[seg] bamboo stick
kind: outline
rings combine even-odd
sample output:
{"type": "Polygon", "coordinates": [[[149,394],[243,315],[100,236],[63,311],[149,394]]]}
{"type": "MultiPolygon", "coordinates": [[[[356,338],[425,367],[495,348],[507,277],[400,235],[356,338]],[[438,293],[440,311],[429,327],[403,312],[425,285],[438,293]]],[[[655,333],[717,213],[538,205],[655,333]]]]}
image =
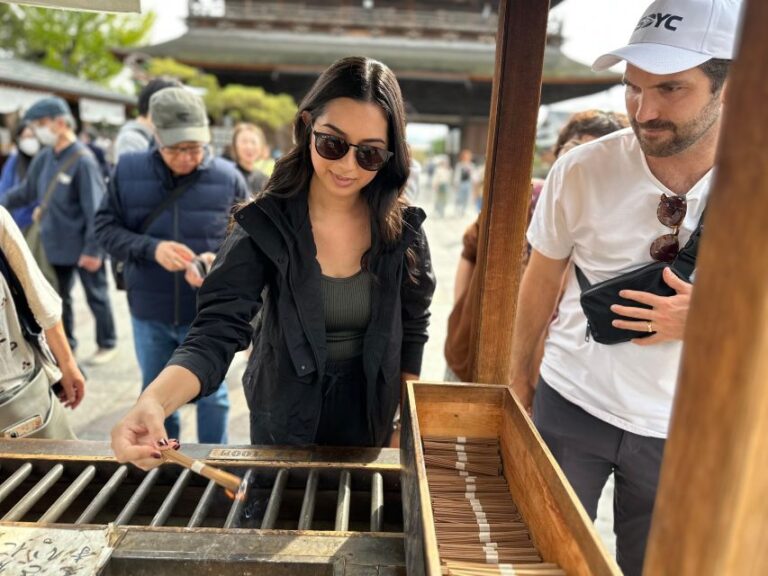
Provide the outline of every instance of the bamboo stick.
{"type": "Polygon", "coordinates": [[[204,463],[202,461],[194,459],[182,453],[178,449],[180,446],[176,440],[159,440],[160,453],[164,462],[171,462],[177,464],[213,481],[223,487],[231,491],[234,495],[239,496],[242,483],[242,479],[235,475],[204,463]]]}
{"type": "Polygon", "coordinates": [[[533,544],[530,534],[511,496],[506,480],[501,474],[501,459],[498,439],[422,436],[428,486],[431,497],[438,550],[444,576],[564,576],[564,572],[556,565],[544,562],[533,544]]]}

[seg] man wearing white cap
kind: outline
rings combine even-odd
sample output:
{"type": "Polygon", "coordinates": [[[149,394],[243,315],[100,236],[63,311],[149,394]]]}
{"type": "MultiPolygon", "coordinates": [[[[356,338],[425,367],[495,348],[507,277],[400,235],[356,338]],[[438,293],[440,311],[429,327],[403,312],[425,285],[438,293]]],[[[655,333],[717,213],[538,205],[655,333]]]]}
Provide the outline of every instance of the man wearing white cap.
{"type": "Polygon", "coordinates": [[[672,262],[696,229],[705,208],[717,146],[729,64],[733,57],[741,0],[659,0],[651,4],[640,19],[628,45],[598,58],[593,67],[600,71],[625,60],[626,105],[631,127],[568,151],[552,168],[540,197],[527,236],[533,250],[521,284],[513,345],[512,386],[525,406],[532,407],[536,425],[593,520],[600,494],[611,473],[615,476],[614,527],[617,537],[617,559],[625,574],[640,576],[672,405],[691,290],[691,286],[667,268],[662,274],[673,295],[664,296],[643,292],[620,293],[637,306],[606,306],[605,315],[615,314],[612,327],[627,331],[627,341],[610,345],[596,341],[580,304],[581,287],[568,263],[572,261],[592,285],[615,278],[656,261],[672,262]],[[529,385],[538,340],[549,327],[536,393],[529,385]],[[548,326],[566,270],[566,289],[555,321],[548,326]]]}

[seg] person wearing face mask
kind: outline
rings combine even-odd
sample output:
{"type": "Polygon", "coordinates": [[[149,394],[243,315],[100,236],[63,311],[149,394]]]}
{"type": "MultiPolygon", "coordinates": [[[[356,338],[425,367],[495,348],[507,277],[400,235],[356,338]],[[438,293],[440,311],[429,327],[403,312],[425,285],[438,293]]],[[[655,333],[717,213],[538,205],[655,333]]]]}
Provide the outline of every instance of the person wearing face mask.
{"type": "MultiPolygon", "coordinates": [[[[0,200],[4,197],[7,191],[16,186],[24,180],[33,157],[37,154],[41,146],[39,141],[36,137],[32,128],[29,124],[22,122],[17,127],[14,133],[15,150],[11,154],[3,166],[0,176],[0,200]]],[[[18,226],[23,232],[32,224],[32,214],[36,205],[32,205],[15,209],[11,215],[18,226]]]]}
{"type": "Polygon", "coordinates": [[[23,181],[9,190],[0,202],[5,207],[11,209],[37,204],[32,218],[39,226],[39,235],[48,262],[53,269],[63,303],[63,321],[66,334],[72,349],[76,348],[71,292],[77,275],[84,287],[88,304],[96,320],[97,353],[88,361],[92,365],[108,363],[115,355],[116,335],[103,260],[104,253],[96,241],[93,222],[96,209],[105,191],[105,184],[96,160],[87,148],[77,140],[74,130],[75,122],[68,104],[60,97],[46,97],[34,103],[23,116],[44,148],[34,158],[23,181]]]}

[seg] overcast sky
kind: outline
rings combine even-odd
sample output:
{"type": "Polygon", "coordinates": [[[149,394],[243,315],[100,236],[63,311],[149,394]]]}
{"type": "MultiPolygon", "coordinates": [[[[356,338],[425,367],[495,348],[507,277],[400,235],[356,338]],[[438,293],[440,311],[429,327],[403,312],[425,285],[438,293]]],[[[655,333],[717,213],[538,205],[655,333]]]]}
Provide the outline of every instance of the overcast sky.
{"type": "MultiPolygon", "coordinates": [[[[648,1],[638,0],[567,0],[552,10],[551,17],[562,21],[565,39],[564,52],[576,60],[589,64],[602,53],[625,44],[648,1]]],[[[184,20],[188,3],[184,0],[142,0],[142,10],[154,10],[158,15],[158,21],[153,31],[151,41],[156,43],[168,40],[180,35],[185,31],[184,20]]]]}

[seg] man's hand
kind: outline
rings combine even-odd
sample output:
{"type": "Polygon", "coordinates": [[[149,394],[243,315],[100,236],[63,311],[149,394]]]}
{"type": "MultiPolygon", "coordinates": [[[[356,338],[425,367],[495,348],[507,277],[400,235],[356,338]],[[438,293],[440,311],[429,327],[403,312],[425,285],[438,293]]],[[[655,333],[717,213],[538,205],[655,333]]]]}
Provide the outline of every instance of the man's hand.
{"type": "Polygon", "coordinates": [[[101,268],[102,264],[102,259],[98,257],[90,256],[84,254],[80,256],[78,262],[78,266],[90,272],[96,272],[101,268]]]}
{"type": "Polygon", "coordinates": [[[190,248],[183,244],[173,241],[162,241],[157,246],[155,253],[155,260],[165,269],[170,272],[176,272],[184,270],[191,261],[195,258],[195,254],[190,248]]]}
{"type": "Polygon", "coordinates": [[[655,332],[651,337],[632,339],[633,343],[645,346],[673,340],[682,340],[686,323],[692,289],[692,285],[682,280],[669,268],[664,268],[663,273],[663,280],[678,293],[676,295],[665,297],[646,292],[627,290],[619,292],[621,297],[651,306],[651,309],[615,305],[611,306],[611,311],[619,315],[638,320],[613,320],[613,327],[629,330],[655,332]]]}
{"type": "Polygon", "coordinates": [[[211,252],[206,252],[199,255],[188,264],[185,273],[185,279],[193,288],[198,288],[202,285],[203,281],[215,258],[215,254],[211,252]],[[204,271],[204,273],[201,273],[201,266],[204,271]]]}
{"type": "Polygon", "coordinates": [[[532,416],[532,407],[535,389],[531,384],[529,378],[513,378],[510,387],[528,415],[532,416]]]}

